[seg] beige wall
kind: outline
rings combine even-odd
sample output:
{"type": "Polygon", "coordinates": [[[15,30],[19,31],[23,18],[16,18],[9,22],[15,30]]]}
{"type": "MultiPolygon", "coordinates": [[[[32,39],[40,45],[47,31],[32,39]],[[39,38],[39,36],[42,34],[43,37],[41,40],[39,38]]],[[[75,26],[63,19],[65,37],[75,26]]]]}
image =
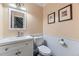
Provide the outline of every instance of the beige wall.
{"type": "Polygon", "coordinates": [[[69,38],[72,38],[79,39],[79,4],[74,4],[72,5],[73,11],[73,20],[61,22],[58,22],[58,10],[63,7],[69,4],[46,4],[46,5],[43,9],[43,33],[47,35],[56,36],[61,36],[69,38]],[[56,12],[56,16],[55,19],[56,17],[56,22],[53,24],[47,24],[47,15],[52,12],[56,12]]]}
{"type": "Polygon", "coordinates": [[[2,26],[3,22],[3,11],[2,4],[0,4],[0,37],[4,36],[3,35],[3,24],[2,26]]]}
{"type": "MultiPolygon", "coordinates": [[[[42,33],[42,32],[47,35],[56,36],[61,36],[71,38],[75,38],[79,39],[79,19],[78,21],[79,17],[79,12],[78,14],[79,10],[79,4],[75,4],[71,5],[73,6],[73,20],[61,22],[58,22],[58,10],[63,7],[69,4],[46,4],[46,5],[42,10],[42,8],[37,6],[34,4],[25,4],[25,6],[27,10],[27,28],[24,32],[24,34],[33,34],[42,33]],[[56,22],[53,24],[47,24],[47,15],[52,12],[56,11],[54,12],[56,12],[56,22]],[[43,24],[42,21],[42,17],[43,19],[43,24]]],[[[1,3],[0,6],[0,26],[1,24],[0,36],[3,36],[1,35],[6,36],[16,36],[17,35],[17,31],[12,31],[8,29],[8,23],[9,25],[8,20],[9,22],[8,15],[8,9],[6,7],[2,7],[1,3]],[[2,16],[3,14],[3,18],[2,20],[2,16]]]]}
{"type": "MultiPolygon", "coordinates": [[[[26,34],[33,34],[42,33],[43,31],[43,21],[42,20],[43,16],[42,12],[43,14],[43,9],[42,8],[37,6],[34,4],[25,4],[24,6],[27,10],[27,27],[25,31],[24,32],[23,30],[24,34],[28,35],[26,34]]],[[[4,13],[3,18],[3,35],[4,37],[11,36],[16,36],[17,35],[17,31],[9,30],[8,27],[9,23],[8,12],[8,8],[3,6],[3,15],[4,13]]]]}

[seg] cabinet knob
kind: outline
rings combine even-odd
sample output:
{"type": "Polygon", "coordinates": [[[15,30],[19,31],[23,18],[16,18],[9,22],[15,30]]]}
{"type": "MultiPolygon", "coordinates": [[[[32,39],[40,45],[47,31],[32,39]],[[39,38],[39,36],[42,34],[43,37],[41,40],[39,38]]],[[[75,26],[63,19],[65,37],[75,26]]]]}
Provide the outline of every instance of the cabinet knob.
{"type": "Polygon", "coordinates": [[[28,45],[28,43],[25,43],[25,45],[28,45]]]}
{"type": "Polygon", "coordinates": [[[15,53],[17,54],[15,55],[19,56],[20,53],[21,55],[21,51],[15,53]]]}
{"type": "Polygon", "coordinates": [[[5,48],[5,51],[9,50],[7,49],[9,48],[5,48]]]}

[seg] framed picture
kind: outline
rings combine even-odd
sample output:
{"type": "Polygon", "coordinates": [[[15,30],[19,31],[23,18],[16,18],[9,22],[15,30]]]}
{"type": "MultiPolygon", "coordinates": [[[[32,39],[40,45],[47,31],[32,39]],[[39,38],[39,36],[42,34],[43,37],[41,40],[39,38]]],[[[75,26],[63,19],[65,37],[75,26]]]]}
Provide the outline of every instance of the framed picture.
{"type": "Polygon", "coordinates": [[[48,15],[48,24],[56,23],[55,22],[55,12],[54,12],[48,15]]]}
{"type": "Polygon", "coordinates": [[[72,4],[70,4],[58,10],[58,17],[59,21],[58,19],[59,22],[70,20],[72,20],[72,4]]]}

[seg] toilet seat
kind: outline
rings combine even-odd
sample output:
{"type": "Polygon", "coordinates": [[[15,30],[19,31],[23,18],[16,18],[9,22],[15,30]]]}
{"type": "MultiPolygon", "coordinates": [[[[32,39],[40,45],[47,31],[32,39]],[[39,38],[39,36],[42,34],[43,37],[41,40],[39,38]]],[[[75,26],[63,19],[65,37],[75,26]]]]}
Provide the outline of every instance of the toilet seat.
{"type": "Polygon", "coordinates": [[[38,47],[39,51],[39,53],[45,56],[47,56],[51,55],[51,50],[47,47],[43,45],[42,45],[38,47]]]}

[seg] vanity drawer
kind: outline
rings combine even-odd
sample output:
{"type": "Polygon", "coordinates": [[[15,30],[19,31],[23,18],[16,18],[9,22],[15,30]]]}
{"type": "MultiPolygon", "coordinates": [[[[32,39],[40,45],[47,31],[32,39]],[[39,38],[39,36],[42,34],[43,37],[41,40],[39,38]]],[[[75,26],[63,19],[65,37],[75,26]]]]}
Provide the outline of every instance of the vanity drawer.
{"type": "Polygon", "coordinates": [[[22,42],[18,42],[13,44],[10,44],[3,46],[0,47],[0,55],[2,53],[6,53],[10,51],[11,53],[12,50],[16,50],[22,48],[22,47],[26,47],[29,48],[26,46],[32,46],[33,44],[33,42],[29,40],[29,41],[22,42]]]}
{"type": "Polygon", "coordinates": [[[16,56],[16,51],[17,53],[16,49],[14,50],[8,51],[4,53],[0,53],[0,56],[16,56]]]}
{"type": "Polygon", "coordinates": [[[14,47],[11,46],[13,45],[8,45],[0,47],[0,54],[3,53],[5,53],[12,50],[17,49],[14,47]]]}

